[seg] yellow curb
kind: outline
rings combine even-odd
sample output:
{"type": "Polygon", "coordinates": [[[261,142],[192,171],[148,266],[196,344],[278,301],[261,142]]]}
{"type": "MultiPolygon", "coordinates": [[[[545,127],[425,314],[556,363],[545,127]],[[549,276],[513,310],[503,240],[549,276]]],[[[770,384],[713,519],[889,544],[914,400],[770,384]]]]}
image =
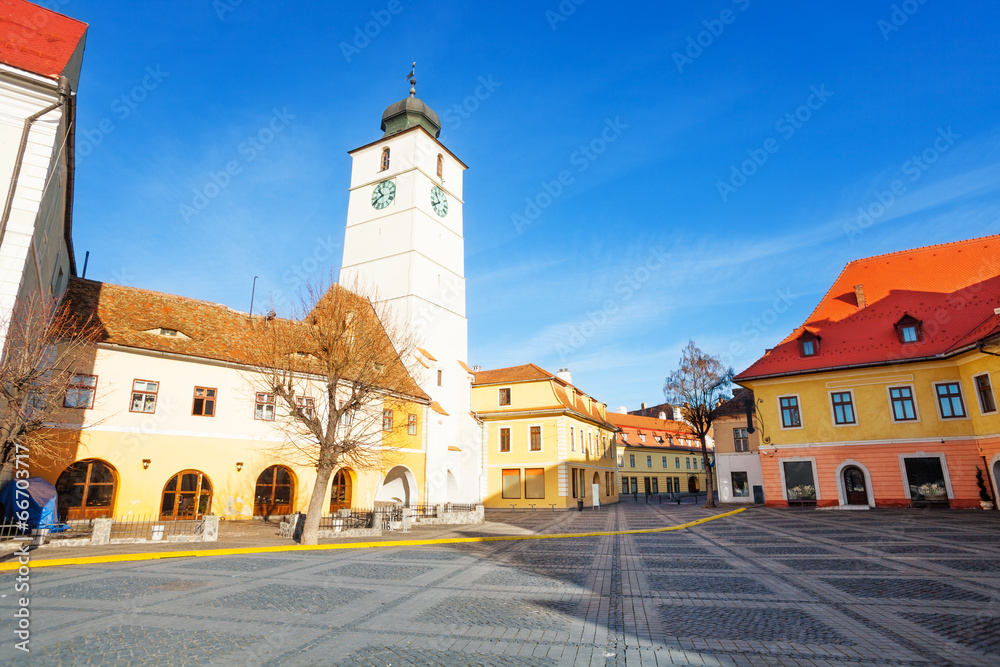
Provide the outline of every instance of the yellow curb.
{"type": "MultiPolygon", "coordinates": [[[[45,559],[28,562],[31,568],[154,560],[175,558],[285,552],[396,547],[488,542],[611,536],[665,532],[689,528],[746,511],[747,507],[669,527],[616,531],[519,536],[495,536],[371,542],[360,542],[318,545],[288,545],[265,547],[254,547],[130,554],[124,554],[57,559],[45,559]]],[[[22,565],[17,560],[0,564],[0,571],[16,570],[22,565]]]]}

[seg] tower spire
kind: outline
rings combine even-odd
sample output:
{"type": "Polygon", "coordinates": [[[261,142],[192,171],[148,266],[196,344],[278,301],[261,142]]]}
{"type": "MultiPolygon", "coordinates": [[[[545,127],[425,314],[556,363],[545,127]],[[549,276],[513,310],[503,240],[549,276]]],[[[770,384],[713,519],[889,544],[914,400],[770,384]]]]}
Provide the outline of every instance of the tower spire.
{"type": "Polygon", "coordinates": [[[415,89],[416,82],[415,72],[416,62],[413,61],[411,71],[407,77],[408,80],[411,85],[410,93],[410,97],[415,97],[416,90],[415,89]]]}

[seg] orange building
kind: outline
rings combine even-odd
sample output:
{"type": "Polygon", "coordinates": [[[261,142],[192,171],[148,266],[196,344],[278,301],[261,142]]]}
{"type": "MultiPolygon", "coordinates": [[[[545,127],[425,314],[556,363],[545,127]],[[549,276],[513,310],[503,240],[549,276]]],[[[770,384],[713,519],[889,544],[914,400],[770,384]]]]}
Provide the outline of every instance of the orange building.
{"type": "Polygon", "coordinates": [[[975,477],[981,467],[995,499],[1000,468],[1000,418],[993,386],[1000,378],[1000,235],[859,259],[848,264],[807,321],[735,379],[754,392],[757,417],[761,431],[760,453],[767,504],[859,507],[906,506],[980,507],[980,494],[975,477]]]}

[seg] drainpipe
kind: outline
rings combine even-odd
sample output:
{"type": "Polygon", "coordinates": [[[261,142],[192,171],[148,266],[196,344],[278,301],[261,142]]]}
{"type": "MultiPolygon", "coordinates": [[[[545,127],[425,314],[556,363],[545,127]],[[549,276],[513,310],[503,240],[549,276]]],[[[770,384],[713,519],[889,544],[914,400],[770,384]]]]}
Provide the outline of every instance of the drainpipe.
{"type": "Polygon", "coordinates": [[[60,77],[58,89],[59,100],[25,119],[17,155],[14,165],[11,182],[0,224],[0,246],[3,243],[16,191],[31,128],[36,120],[67,103],[70,95],[69,83],[66,77],[60,77]]]}

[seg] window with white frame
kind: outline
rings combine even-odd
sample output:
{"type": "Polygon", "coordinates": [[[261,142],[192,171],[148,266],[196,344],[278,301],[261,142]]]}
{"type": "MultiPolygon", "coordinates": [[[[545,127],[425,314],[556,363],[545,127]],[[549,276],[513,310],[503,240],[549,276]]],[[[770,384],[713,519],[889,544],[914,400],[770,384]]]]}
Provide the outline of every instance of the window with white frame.
{"type": "Polygon", "coordinates": [[[255,407],[254,418],[257,420],[272,421],[275,417],[275,395],[270,393],[258,392],[255,397],[255,407]]]}
{"type": "Polygon", "coordinates": [[[993,391],[989,374],[983,374],[974,377],[974,381],[981,412],[984,413],[990,413],[998,411],[993,391]]]}
{"type": "Polygon", "coordinates": [[[801,427],[801,418],[799,404],[797,396],[785,396],[779,398],[782,428],[797,428],[801,427]]]}
{"type": "Polygon", "coordinates": [[[834,422],[837,425],[852,425],[857,423],[853,402],[853,398],[851,392],[834,392],[830,394],[831,398],[834,422]]]}
{"type": "Polygon", "coordinates": [[[155,411],[158,393],[158,382],[139,380],[134,380],[130,408],[130,412],[154,413],[155,411]]]}
{"type": "Polygon", "coordinates": [[[748,434],[748,428],[733,428],[735,451],[738,452],[745,452],[749,451],[748,434]]]}
{"type": "Polygon", "coordinates": [[[959,382],[947,382],[943,383],[935,384],[935,390],[941,417],[946,419],[955,418],[963,418],[967,416],[965,409],[959,382]]]}

